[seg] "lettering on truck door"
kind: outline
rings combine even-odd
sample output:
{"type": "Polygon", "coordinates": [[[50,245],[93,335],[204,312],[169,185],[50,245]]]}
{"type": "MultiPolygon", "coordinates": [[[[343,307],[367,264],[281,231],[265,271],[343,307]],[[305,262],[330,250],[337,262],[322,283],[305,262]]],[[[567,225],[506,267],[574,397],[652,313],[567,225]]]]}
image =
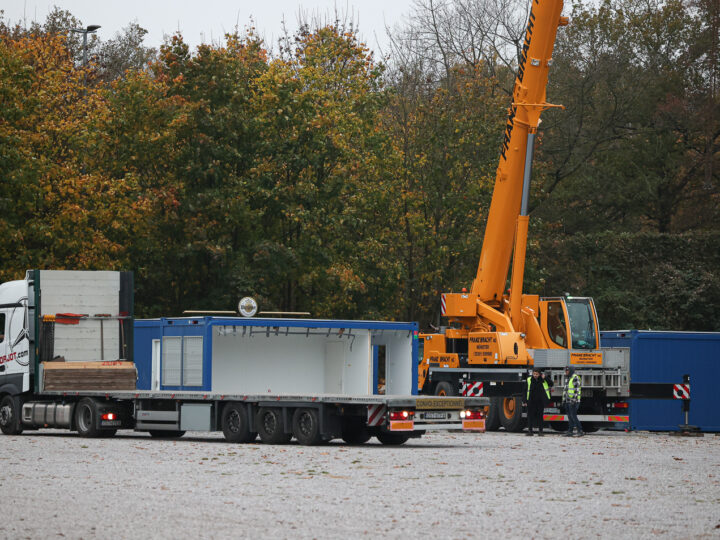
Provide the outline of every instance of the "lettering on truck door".
{"type": "Polygon", "coordinates": [[[29,390],[29,375],[28,371],[29,359],[29,342],[26,322],[27,318],[27,299],[23,299],[20,303],[13,305],[6,305],[0,308],[0,386],[7,384],[13,384],[19,392],[29,390]]]}

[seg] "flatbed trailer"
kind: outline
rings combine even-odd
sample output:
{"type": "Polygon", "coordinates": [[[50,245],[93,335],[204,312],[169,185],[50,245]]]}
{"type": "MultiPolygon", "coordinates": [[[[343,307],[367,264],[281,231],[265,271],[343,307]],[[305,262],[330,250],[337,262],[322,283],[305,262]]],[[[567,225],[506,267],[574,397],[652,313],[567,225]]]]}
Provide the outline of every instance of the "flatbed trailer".
{"type": "Polygon", "coordinates": [[[383,444],[401,444],[430,430],[461,429],[479,431],[484,430],[484,408],[490,401],[481,397],[418,397],[416,376],[417,324],[399,322],[197,317],[168,318],[134,321],[132,311],[132,274],[121,272],[28,271],[26,279],[0,285],[0,319],[6,335],[0,343],[0,422],[3,433],[16,435],[24,430],[49,428],[74,430],[84,437],[113,436],[119,428],[145,432],[158,437],[180,437],[187,431],[222,431],[231,442],[261,441],[273,444],[288,443],[293,437],[303,444],[317,444],[337,438],[359,445],[374,436],[383,444]]]}
{"type": "Polygon", "coordinates": [[[55,420],[56,426],[78,430],[82,436],[108,435],[118,429],[144,430],[157,437],[179,437],[187,431],[223,431],[228,439],[237,442],[251,442],[259,432],[262,441],[272,443],[289,442],[291,434],[303,444],[313,444],[339,437],[351,443],[362,443],[375,436],[386,444],[400,444],[412,437],[419,437],[427,431],[462,429],[479,431],[484,424],[475,422],[481,416],[471,412],[489,403],[484,398],[432,398],[408,396],[389,396],[222,394],[198,392],[142,391],[54,391],[41,394],[47,400],[23,404],[23,421],[26,425],[47,426],[55,420]],[[78,411],[77,404],[92,399],[94,409],[78,411]],[[243,418],[234,418],[237,425],[233,426],[232,414],[239,414],[243,418]],[[65,418],[63,425],[57,425],[55,418],[65,418]],[[65,414],[58,413],[64,406],[65,414]],[[81,420],[78,414],[86,414],[81,420]]]}

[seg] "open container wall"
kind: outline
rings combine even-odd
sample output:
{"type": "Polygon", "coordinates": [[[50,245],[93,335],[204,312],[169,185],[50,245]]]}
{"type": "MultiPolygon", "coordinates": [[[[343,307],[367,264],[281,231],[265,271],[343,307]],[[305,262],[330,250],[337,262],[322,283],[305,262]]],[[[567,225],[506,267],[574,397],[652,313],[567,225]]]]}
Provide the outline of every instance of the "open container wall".
{"type": "Polygon", "coordinates": [[[416,395],[417,324],[413,323],[365,321],[232,318],[203,317],[193,318],[138,320],[135,325],[136,364],[138,368],[138,389],[157,390],[190,390],[220,393],[269,394],[336,394],[364,396],[378,393],[378,380],[383,380],[385,394],[402,395],[416,395]],[[379,367],[377,359],[380,348],[385,362],[379,367]]]}

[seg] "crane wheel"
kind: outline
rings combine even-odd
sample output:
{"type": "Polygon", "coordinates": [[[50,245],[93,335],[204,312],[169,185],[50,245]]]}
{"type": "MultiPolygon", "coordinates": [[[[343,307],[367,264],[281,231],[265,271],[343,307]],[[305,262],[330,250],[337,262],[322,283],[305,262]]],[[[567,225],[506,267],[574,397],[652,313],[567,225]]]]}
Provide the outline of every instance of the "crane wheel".
{"type": "Polygon", "coordinates": [[[443,381],[436,384],[434,395],[441,396],[453,396],[457,395],[457,392],[451,383],[446,381],[443,381]]]}
{"type": "Polygon", "coordinates": [[[501,425],[500,423],[499,410],[502,405],[501,402],[501,398],[493,397],[490,401],[490,405],[486,409],[486,416],[485,427],[486,431],[497,431],[501,425]]]}
{"type": "Polygon", "coordinates": [[[510,397],[508,398],[500,398],[500,406],[498,409],[498,414],[500,423],[505,430],[509,432],[520,432],[524,427],[524,420],[522,416],[522,402],[520,397],[510,397]]]}

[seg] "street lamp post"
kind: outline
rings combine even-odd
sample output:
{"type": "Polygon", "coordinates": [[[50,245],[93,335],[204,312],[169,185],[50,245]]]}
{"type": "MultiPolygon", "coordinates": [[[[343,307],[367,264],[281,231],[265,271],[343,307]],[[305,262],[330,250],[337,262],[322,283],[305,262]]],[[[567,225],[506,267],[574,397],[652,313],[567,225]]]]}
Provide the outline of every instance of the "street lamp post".
{"type": "MultiPolygon", "coordinates": [[[[79,33],[83,34],[83,68],[85,68],[87,61],[87,37],[88,33],[95,33],[102,26],[98,25],[89,25],[85,28],[75,28],[70,30],[75,33],[79,33]]],[[[84,86],[86,86],[86,73],[84,73],[84,86]]]]}

